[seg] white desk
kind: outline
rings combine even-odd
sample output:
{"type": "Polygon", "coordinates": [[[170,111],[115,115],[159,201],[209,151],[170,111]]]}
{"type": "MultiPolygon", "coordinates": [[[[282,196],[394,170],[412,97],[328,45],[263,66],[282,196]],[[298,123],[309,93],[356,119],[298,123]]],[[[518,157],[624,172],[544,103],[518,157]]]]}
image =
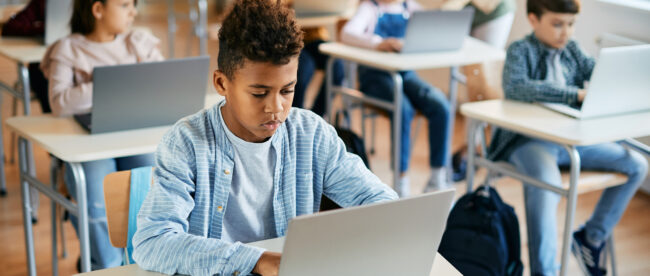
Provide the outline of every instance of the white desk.
{"type": "MultiPolygon", "coordinates": [[[[15,117],[6,120],[7,126],[19,135],[19,150],[21,189],[22,194],[25,236],[29,275],[36,275],[32,232],[30,199],[27,193],[30,186],[36,188],[54,201],[52,205],[53,241],[53,272],[57,271],[55,208],[54,202],[58,203],[79,218],[79,231],[82,265],[82,271],[89,271],[90,265],[90,255],[88,233],[87,200],[85,196],[77,197],[77,204],[73,203],[58,193],[56,187],[57,181],[57,169],[60,161],[68,162],[72,170],[76,185],[77,195],[86,195],[86,183],[83,168],[81,162],[129,156],[154,152],[162,136],[169,130],[171,126],[166,126],[91,135],[75,122],[72,117],[55,117],[51,115],[15,117]],[[39,181],[28,172],[35,169],[32,164],[26,163],[27,155],[26,146],[27,140],[35,143],[53,155],[51,169],[51,187],[47,186],[39,181]]],[[[205,108],[209,108],[223,98],[216,94],[207,94],[205,108]]]]}
{"type": "Polygon", "coordinates": [[[482,166],[541,188],[547,189],[567,197],[567,212],[565,221],[562,251],[562,264],[560,275],[566,275],[569,256],[569,251],[577,198],[577,182],[580,172],[580,159],[576,147],[623,140],[629,138],[645,136],[650,135],[650,112],[646,112],[584,120],[578,120],[547,109],[538,105],[504,100],[493,100],[489,101],[462,104],[461,112],[468,120],[468,143],[467,186],[468,192],[472,191],[475,169],[475,165],[482,166]],[[559,188],[519,173],[511,168],[500,165],[485,158],[485,153],[482,158],[475,154],[476,135],[480,133],[485,123],[516,132],[527,136],[545,140],[562,145],[568,152],[571,159],[571,175],[569,189],[559,188]]]}
{"type": "MultiPolygon", "coordinates": [[[[0,38],[0,56],[1,56],[17,64],[18,82],[14,85],[4,83],[0,81],[0,89],[4,90],[18,99],[22,99],[24,111],[24,115],[28,115],[31,113],[30,104],[30,89],[29,74],[27,66],[29,63],[40,62],[47,48],[43,43],[42,39],[18,38],[6,38],[0,38]]],[[[2,129],[0,127],[0,195],[3,196],[6,194],[6,183],[4,167],[4,147],[2,129]]],[[[26,149],[30,152],[33,150],[29,144],[26,149]]],[[[29,164],[34,164],[30,156],[29,164]]],[[[32,176],[35,175],[35,171],[32,171],[32,176]]],[[[0,98],[0,106],[1,104],[1,96],[0,98]]]]}
{"type": "MultiPolygon", "coordinates": [[[[505,52],[479,40],[467,37],[461,50],[453,51],[406,54],[382,52],[351,46],[341,43],[326,43],[319,46],[320,51],[330,56],[327,66],[327,85],[326,118],[331,119],[332,106],[331,102],[333,93],[338,93],[355,100],[383,108],[393,113],[392,128],[393,168],[399,168],[401,124],[401,114],[400,110],[402,99],[402,79],[399,73],[401,71],[430,69],[451,67],[451,75],[449,89],[450,113],[449,131],[447,135],[451,137],[453,132],[457,87],[458,82],[465,83],[465,76],[460,73],[458,69],[461,66],[496,60],[505,60],[505,52]],[[392,102],[380,100],[365,96],[360,97],[345,93],[345,89],[333,86],[332,78],[333,63],[336,58],[345,60],[382,70],[390,72],[394,85],[394,97],[392,102]]],[[[399,192],[399,170],[394,169],[393,187],[399,192]]],[[[345,76],[349,80],[354,80],[356,76],[345,76]]],[[[448,143],[447,147],[451,147],[451,138],[448,143]]],[[[450,168],[450,154],[447,161],[450,168]]]]}
{"type": "MultiPolygon", "coordinates": [[[[88,273],[76,274],[82,276],[107,276],[112,275],[135,276],[154,276],[165,275],[156,272],[146,271],[142,269],[136,264],[124,266],[96,271],[88,273]]],[[[442,275],[447,276],[456,275],[460,276],[461,274],[443,257],[439,254],[436,254],[430,275],[433,276],[442,275]]],[[[278,252],[282,252],[284,237],[272,239],[251,243],[249,244],[267,249],[268,250],[278,252]]]]}

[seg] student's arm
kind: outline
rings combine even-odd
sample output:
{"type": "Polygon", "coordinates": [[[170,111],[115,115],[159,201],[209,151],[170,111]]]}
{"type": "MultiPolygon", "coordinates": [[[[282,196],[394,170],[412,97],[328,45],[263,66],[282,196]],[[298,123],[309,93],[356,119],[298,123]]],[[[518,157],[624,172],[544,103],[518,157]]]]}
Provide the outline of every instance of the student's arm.
{"type": "Polygon", "coordinates": [[[371,49],[376,49],[378,45],[382,42],[382,38],[378,35],[374,34],[374,29],[377,19],[377,8],[369,1],[363,1],[359,6],[355,14],[345,25],[342,30],[341,36],[341,40],[343,43],[359,47],[371,49]]]}
{"type": "Polygon", "coordinates": [[[596,63],[595,59],[586,53],[584,51],[575,41],[571,41],[568,47],[570,47],[575,55],[581,75],[579,76],[585,81],[589,81],[593,72],[596,63]]]}
{"type": "Polygon", "coordinates": [[[506,98],[509,99],[527,102],[544,102],[563,103],[571,105],[578,103],[578,87],[570,86],[562,86],[548,83],[543,80],[535,80],[530,78],[530,72],[535,65],[531,64],[526,55],[529,50],[524,44],[516,42],[508,48],[503,74],[503,87],[506,98]]]}
{"type": "Polygon", "coordinates": [[[360,157],[347,151],[344,143],[338,136],[334,128],[323,121],[323,142],[326,146],[327,158],[323,186],[323,193],[342,207],[347,207],[392,200],[397,199],[397,195],[390,187],[385,184],[366,167],[360,157]]]}
{"type": "Polygon", "coordinates": [[[50,74],[48,79],[49,81],[49,101],[53,114],[59,116],[90,112],[92,104],[92,82],[77,84],[74,83],[74,69],[69,65],[57,60],[52,60],[49,69],[50,74]]]}
{"type": "Polygon", "coordinates": [[[260,248],[249,246],[238,242],[234,243],[225,242],[217,239],[194,235],[188,233],[189,225],[188,218],[194,207],[194,199],[196,172],[194,149],[191,140],[191,134],[182,135],[177,132],[165,135],[156,153],[156,168],[154,174],[154,185],[144,202],[138,215],[137,230],[133,238],[134,251],[133,256],[138,265],[144,269],[169,274],[204,275],[248,275],[254,268],[264,250],[260,248]]]}

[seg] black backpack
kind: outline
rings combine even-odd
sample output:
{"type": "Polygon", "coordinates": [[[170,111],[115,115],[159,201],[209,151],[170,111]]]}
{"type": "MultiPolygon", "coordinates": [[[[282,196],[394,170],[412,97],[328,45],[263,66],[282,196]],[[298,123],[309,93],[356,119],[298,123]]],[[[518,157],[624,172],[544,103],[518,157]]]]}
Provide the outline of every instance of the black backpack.
{"type": "MultiPolygon", "coordinates": [[[[370,168],[368,158],[365,150],[365,146],[364,141],[360,137],[350,130],[339,126],[339,119],[337,113],[337,117],[335,121],[335,128],[338,135],[344,143],[348,152],[358,155],[362,160],[367,168],[370,168]]],[[[340,206],[325,196],[323,195],[321,199],[320,211],[332,210],[341,208],[340,206]]]]}
{"type": "Polygon", "coordinates": [[[520,257],[520,238],[518,221],[513,208],[503,202],[496,190],[490,187],[481,186],[475,191],[460,198],[453,208],[449,216],[446,228],[439,249],[439,253],[464,275],[522,275],[523,267],[520,257]]]}

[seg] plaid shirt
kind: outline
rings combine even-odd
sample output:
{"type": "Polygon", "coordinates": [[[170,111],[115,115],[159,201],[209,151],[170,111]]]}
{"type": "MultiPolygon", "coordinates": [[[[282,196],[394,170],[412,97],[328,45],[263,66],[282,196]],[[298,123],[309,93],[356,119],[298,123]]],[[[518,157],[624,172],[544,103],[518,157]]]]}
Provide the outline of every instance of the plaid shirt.
{"type": "MultiPolygon", "coordinates": [[[[534,34],[530,34],[523,39],[512,43],[508,49],[503,74],[503,87],[506,99],[527,102],[543,102],[562,103],[573,106],[578,106],[577,90],[584,88],[584,82],[590,79],[596,61],[580,49],[576,41],[570,40],[565,48],[561,49],[560,56],[561,69],[566,80],[566,85],[559,85],[551,83],[545,81],[548,70],[546,60],[551,50],[540,42],[534,34]]],[[[526,142],[529,138],[497,127],[488,151],[488,158],[495,160],[506,160],[514,149],[526,142]]]]}
{"type": "MultiPolygon", "coordinates": [[[[167,274],[210,275],[247,275],[254,267],[264,250],[240,243],[230,243],[221,240],[224,216],[228,209],[227,205],[234,167],[233,148],[221,125],[219,107],[223,105],[223,101],[214,107],[180,120],[163,138],[156,152],[156,168],[154,172],[154,183],[138,214],[137,231],[133,237],[134,259],[142,268],[167,274]]],[[[293,107],[288,118],[271,138],[272,147],[278,152],[274,175],[273,212],[277,236],[285,236],[288,223],[294,217],[319,211],[321,195],[324,194],[340,205],[345,207],[397,199],[396,193],[368,170],[358,156],[349,153],[333,127],[312,112],[293,107]]]]}

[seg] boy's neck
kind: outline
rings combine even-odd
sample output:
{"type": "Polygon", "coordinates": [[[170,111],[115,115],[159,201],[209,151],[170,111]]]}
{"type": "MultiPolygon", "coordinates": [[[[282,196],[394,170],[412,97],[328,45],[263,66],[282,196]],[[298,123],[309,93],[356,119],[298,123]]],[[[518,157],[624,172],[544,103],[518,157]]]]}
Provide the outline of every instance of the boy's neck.
{"type": "Polygon", "coordinates": [[[544,46],[549,49],[552,49],[556,50],[561,48],[556,48],[552,46],[551,46],[547,43],[541,39],[539,37],[536,32],[537,31],[533,31],[533,35],[535,38],[537,40],[544,46]]]}

